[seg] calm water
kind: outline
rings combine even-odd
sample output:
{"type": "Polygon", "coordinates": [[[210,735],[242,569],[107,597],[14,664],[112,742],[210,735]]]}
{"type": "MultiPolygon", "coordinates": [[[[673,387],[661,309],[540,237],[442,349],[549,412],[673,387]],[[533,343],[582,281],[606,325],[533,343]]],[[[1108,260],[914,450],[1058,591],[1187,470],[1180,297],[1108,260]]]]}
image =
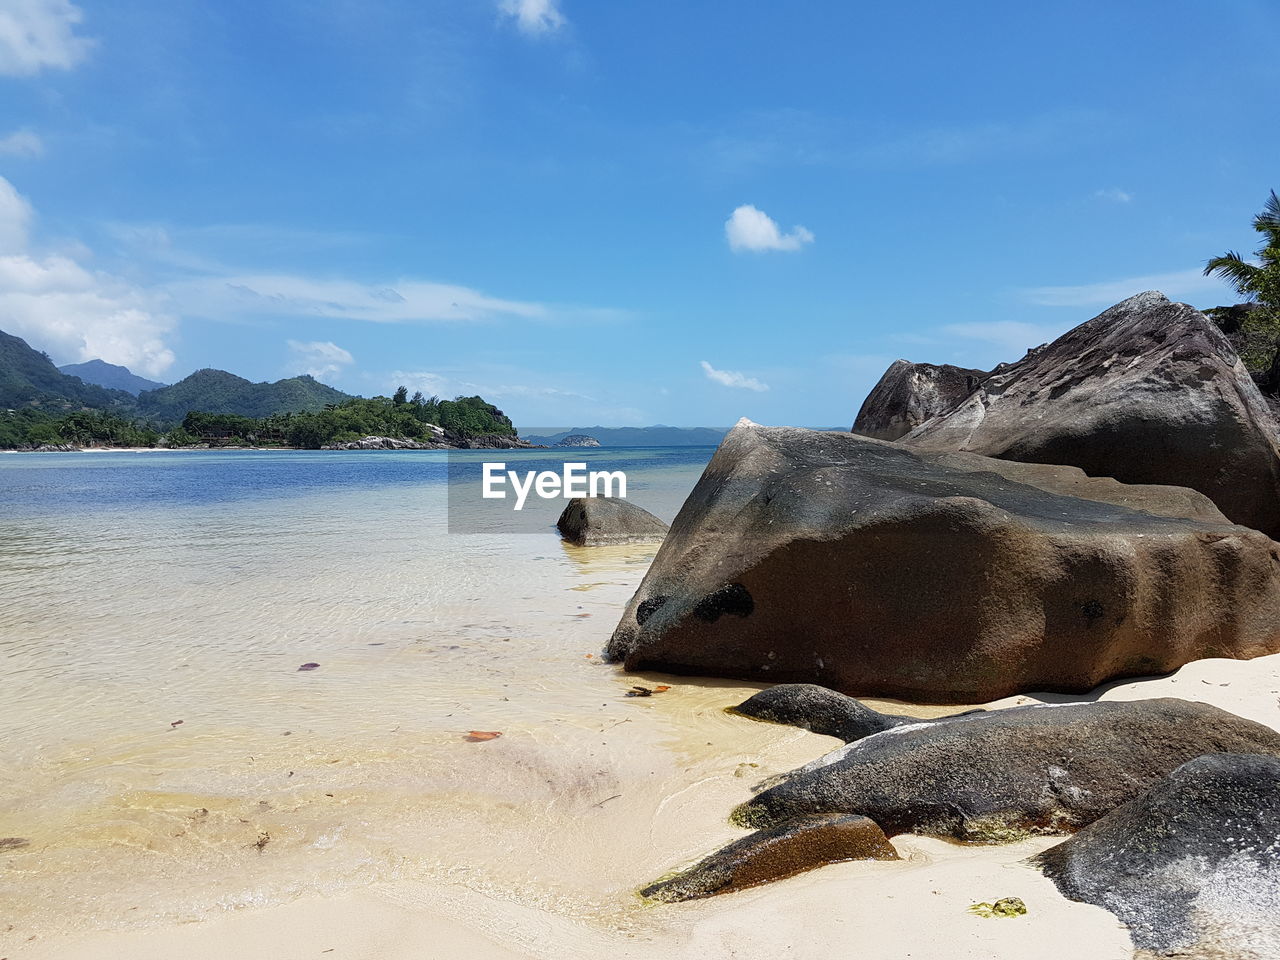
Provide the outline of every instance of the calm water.
{"type": "MultiPolygon", "coordinates": [[[[634,885],[671,865],[655,831],[686,829],[686,785],[729,770],[742,759],[741,729],[776,744],[797,733],[727,719],[720,709],[751,688],[693,682],[643,701],[623,696],[637,678],[600,663],[598,654],[652,557],[654,546],[578,549],[563,544],[551,528],[560,505],[545,504],[544,534],[452,536],[445,531],[445,453],[152,452],[0,456],[0,838],[21,838],[27,845],[0,850],[0,902],[14,939],[177,920],[390,878],[466,886],[553,910],[597,916],[630,909],[634,885]],[[494,742],[468,743],[469,730],[503,732],[494,742]]],[[[670,521],[702,470],[711,448],[574,452],[573,459],[628,470],[631,499],[670,521]]],[[[542,452],[501,451],[512,468],[546,459],[542,452]]]]}

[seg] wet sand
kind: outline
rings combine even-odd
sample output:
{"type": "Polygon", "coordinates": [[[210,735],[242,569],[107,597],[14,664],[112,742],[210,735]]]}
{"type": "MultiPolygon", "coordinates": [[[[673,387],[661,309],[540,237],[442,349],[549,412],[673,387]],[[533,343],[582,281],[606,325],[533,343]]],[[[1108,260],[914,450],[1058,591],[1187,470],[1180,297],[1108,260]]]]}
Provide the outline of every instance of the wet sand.
{"type": "MultiPolygon", "coordinates": [[[[1052,885],[1021,861],[1058,841],[1045,837],[1010,846],[970,846],[917,837],[894,838],[904,861],[838,864],[738,894],[678,905],[644,906],[631,891],[675,866],[685,865],[740,834],[724,820],[757,778],[794,766],[836,745],[832,739],[723,715],[718,708],[755,688],[730,684],[704,684],[654,676],[618,678],[617,683],[670,681],[668,693],[625,701],[628,713],[592,735],[590,748],[580,751],[508,737],[466,747],[487,752],[485,763],[509,787],[438,812],[455,823],[449,866],[438,873],[387,879],[325,898],[300,894],[293,902],[257,909],[245,902],[164,923],[7,944],[8,956],[35,960],[213,958],[327,957],[375,960],[422,958],[684,958],[702,960],[772,956],[825,959],[836,944],[869,959],[1124,958],[1131,956],[1128,935],[1105,910],[1064,900],[1052,885]],[[980,918],[967,913],[972,902],[1019,895],[1030,911],[1020,918],[980,918]],[[689,735],[672,742],[666,719],[677,721],[689,735]],[[520,883],[496,882],[496,874],[519,875],[520,883]]],[[[1122,700],[1171,695],[1207,702],[1280,728],[1280,655],[1248,662],[1215,660],[1195,663],[1168,677],[1120,683],[1097,692],[1099,699],[1122,700]]],[[[1049,695],[1011,698],[990,707],[1069,699],[1049,695]]],[[[265,848],[260,863],[286,853],[265,848]]]]}

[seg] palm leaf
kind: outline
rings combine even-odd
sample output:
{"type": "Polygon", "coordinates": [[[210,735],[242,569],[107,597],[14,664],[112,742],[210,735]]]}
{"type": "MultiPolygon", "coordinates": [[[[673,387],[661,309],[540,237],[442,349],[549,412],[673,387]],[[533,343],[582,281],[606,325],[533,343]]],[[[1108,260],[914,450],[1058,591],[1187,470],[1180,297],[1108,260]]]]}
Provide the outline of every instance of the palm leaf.
{"type": "Polygon", "coordinates": [[[1261,233],[1265,233],[1273,239],[1280,238],[1280,199],[1273,188],[1264,207],[1263,211],[1254,218],[1253,225],[1255,230],[1261,233]]]}
{"type": "Polygon", "coordinates": [[[1204,276],[1217,274],[1231,285],[1241,294],[1252,294],[1262,272],[1260,268],[1244,260],[1237,252],[1231,251],[1225,254],[1209,260],[1204,269],[1204,276]]]}

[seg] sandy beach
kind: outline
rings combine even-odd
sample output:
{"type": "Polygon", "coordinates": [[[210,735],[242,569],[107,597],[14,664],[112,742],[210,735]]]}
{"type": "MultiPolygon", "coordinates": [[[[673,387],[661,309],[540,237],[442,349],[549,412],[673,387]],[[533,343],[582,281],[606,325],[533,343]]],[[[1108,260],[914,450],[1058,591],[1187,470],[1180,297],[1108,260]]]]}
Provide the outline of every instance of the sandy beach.
{"type": "MultiPolygon", "coordinates": [[[[555,860],[525,864],[531,884],[541,874],[541,896],[513,896],[462,868],[455,882],[401,880],[375,884],[331,898],[298,897],[294,902],[258,910],[244,903],[204,919],[11,944],[8,956],[34,960],[204,958],[344,957],[389,960],[429,957],[532,958],[613,956],[631,958],[827,957],[834,943],[850,944],[868,958],[1126,958],[1132,951],[1126,932],[1109,912],[1063,899],[1051,884],[1021,861],[1058,841],[1049,837],[1007,846],[962,845],[918,837],[896,837],[902,863],[840,863],[754,890],[680,905],[643,906],[627,890],[697,858],[736,835],[723,813],[747,795],[753,779],[811,759],[837,744],[830,738],[718,715],[716,703],[729,703],[752,688],[650,676],[673,684],[664,699],[651,698],[624,723],[600,734],[600,760],[621,797],[599,806],[564,797],[573,815],[553,817],[555,841],[538,850],[498,849],[479,823],[468,834],[475,859],[549,857],[555,860]],[[689,739],[716,737],[716,748],[683,769],[652,778],[636,748],[652,716],[650,706],[669,711],[690,727],[689,739]],[[1021,896],[1029,913],[1019,918],[979,918],[967,912],[973,902],[1021,896]],[[758,764],[739,777],[740,763],[758,764]]],[[[1214,660],[1192,663],[1172,676],[1119,683],[1096,692],[1099,700],[1122,700],[1174,696],[1209,703],[1274,727],[1280,726],[1280,655],[1247,662],[1214,660]]],[[[538,758],[539,751],[512,738],[483,745],[505,776],[515,776],[538,758]]],[[[1018,697],[988,705],[992,709],[1028,702],[1062,702],[1078,698],[1050,695],[1018,697]]],[[[488,810],[490,830],[502,817],[488,810]]],[[[872,702],[909,711],[908,705],[872,702]]]]}

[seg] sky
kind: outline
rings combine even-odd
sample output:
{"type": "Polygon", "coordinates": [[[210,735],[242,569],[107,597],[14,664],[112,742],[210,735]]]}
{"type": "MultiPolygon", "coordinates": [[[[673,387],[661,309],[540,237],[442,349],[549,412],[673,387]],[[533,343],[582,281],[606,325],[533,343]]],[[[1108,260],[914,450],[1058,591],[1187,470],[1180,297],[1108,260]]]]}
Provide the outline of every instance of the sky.
{"type": "Polygon", "coordinates": [[[1280,7],[1271,0],[1139,0],[1067,4],[718,0],[0,0],[0,326],[65,364],[98,357],[167,383],[207,366],[263,381],[304,373],[359,395],[389,394],[400,383],[440,396],[482,394],[524,427],[664,424],[725,426],[745,415],[761,423],[848,426],[869,388],[895,357],[986,368],[1058,335],[1129,295],[1152,288],[1202,308],[1239,299],[1200,269],[1210,255],[1256,247],[1248,222],[1280,180],[1274,93],[1280,86],[1280,7]]]}

